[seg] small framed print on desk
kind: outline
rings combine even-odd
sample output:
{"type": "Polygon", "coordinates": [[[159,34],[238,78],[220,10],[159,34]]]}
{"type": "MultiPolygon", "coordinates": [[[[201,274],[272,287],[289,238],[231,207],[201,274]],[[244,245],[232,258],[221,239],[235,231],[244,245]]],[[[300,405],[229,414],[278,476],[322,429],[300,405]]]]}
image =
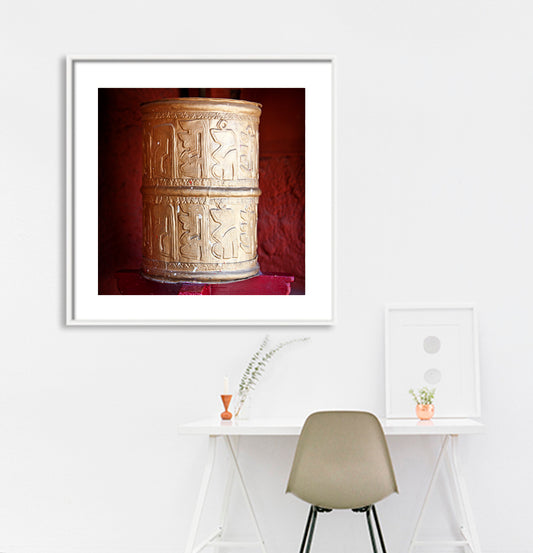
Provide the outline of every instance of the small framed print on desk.
{"type": "Polygon", "coordinates": [[[415,408],[408,389],[426,386],[436,388],[435,403],[435,417],[480,417],[477,315],[473,304],[449,305],[401,305],[387,306],[385,313],[386,414],[388,418],[409,418],[415,416],[415,408]]]}

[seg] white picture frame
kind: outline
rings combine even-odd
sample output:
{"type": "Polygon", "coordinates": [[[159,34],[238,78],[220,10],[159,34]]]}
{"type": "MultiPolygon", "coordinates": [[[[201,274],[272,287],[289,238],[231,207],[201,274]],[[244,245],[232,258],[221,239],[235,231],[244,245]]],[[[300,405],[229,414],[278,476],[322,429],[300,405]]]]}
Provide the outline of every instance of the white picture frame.
{"type": "Polygon", "coordinates": [[[66,189],[66,325],[205,325],[210,324],[249,325],[329,325],[334,323],[333,210],[334,60],[332,56],[262,56],[239,57],[211,56],[67,56],[66,142],[67,146],[66,189]],[[193,82],[197,86],[218,87],[239,86],[253,88],[305,87],[306,93],[306,167],[305,209],[306,213],[306,286],[304,295],[272,296],[98,295],[98,88],[163,88],[193,82]]]}
{"type": "Polygon", "coordinates": [[[408,390],[427,386],[436,388],[435,405],[435,418],[480,418],[480,399],[477,313],[474,304],[432,305],[414,305],[399,304],[385,306],[385,359],[386,417],[391,419],[416,418],[414,401],[408,390]]]}

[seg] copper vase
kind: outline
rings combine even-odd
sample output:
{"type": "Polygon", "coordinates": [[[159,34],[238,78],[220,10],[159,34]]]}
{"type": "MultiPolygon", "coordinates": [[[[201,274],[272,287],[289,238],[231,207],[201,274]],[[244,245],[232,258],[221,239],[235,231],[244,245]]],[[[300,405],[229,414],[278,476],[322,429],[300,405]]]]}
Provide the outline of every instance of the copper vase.
{"type": "Polygon", "coordinates": [[[142,193],[143,197],[143,275],[150,279],[165,282],[224,282],[252,277],[259,273],[257,254],[257,211],[260,192],[258,182],[258,129],[261,105],[249,101],[203,98],[182,98],[149,102],[142,105],[144,163],[142,193]]]}
{"type": "Polygon", "coordinates": [[[416,404],[416,414],[419,419],[423,421],[430,420],[434,414],[435,408],[433,404],[416,404]]]}

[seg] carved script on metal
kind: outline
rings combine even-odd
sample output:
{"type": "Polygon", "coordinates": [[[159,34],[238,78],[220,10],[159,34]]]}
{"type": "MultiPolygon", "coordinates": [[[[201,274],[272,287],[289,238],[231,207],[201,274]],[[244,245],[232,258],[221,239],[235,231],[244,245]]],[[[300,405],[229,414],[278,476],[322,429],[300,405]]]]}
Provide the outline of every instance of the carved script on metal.
{"type": "Polygon", "coordinates": [[[258,128],[260,109],[258,105],[249,102],[206,99],[181,99],[174,101],[152,102],[143,106],[143,145],[144,159],[143,182],[143,271],[150,278],[168,281],[224,281],[250,277],[259,272],[257,261],[257,209],[260,192],[258,185],[258,128]]]}

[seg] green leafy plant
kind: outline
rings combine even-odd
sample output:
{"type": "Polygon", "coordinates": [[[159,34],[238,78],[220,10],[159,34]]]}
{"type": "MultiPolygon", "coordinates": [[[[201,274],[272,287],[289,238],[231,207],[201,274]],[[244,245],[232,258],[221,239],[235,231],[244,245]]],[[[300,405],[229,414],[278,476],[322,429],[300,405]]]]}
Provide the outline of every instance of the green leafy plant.
{"type": "Polygon", "coordinates": [[[308,337],[281,342],[270,348],[270,339],[267,334],[262,342],[258,350],[252,356],[247,366],[242,375],[239,386],[236,412],[234,416],[238,416],[250,394],[255,388],[260,378],[263,374],[269,362],[275,354],[288,345],[296,342],[307,341],[308,337]]]}
{"type": "Polygon", "coordinates": [[[411,388],[409,391],[409,393],[413,398],[416,404],[427,405],[432,405],[436,392],[436,388],[430,388],[426,386],[418,389],[416,392],[411,388]]]}

